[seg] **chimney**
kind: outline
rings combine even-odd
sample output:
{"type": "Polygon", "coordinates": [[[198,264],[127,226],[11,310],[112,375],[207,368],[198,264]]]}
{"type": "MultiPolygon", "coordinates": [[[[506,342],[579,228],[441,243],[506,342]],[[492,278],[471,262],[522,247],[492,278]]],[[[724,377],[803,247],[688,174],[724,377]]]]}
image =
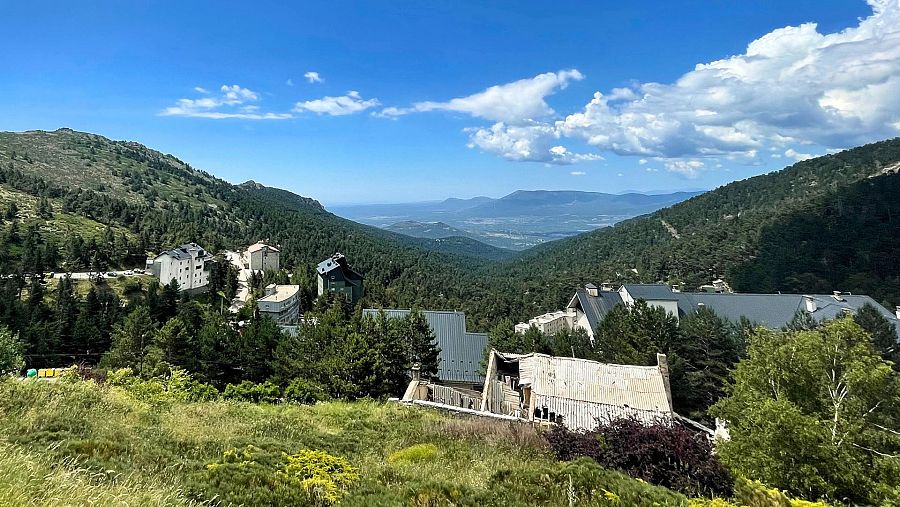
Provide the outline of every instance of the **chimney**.
{"type": "Polygon", "coordinates": [[[672,398],[669,375],[669,368],[666,355],[665,354],[657,353],[658,368],[662,376],[668,402],[668,411],[673,413],[673,407],[672,398]]]}
{"type": "Polygon", "coordinates": [[[803,297],[805,304],[805,308],[807,312],[812,313],[817,310],[817,303],[814,297],[808,295],[804,295],[803,297]]]}
{"type": "Polygon", "coordinates": [[[900,306],[896,306],[895,311],[895,315],[897,319],[900,319],[900,306]]]}
{"type": "Polygon", "coordinates": [[[585,288],[587,292],[590,296],[597,297],[599,294],[598,288],[593,284],[589,283],[585,285],[585,288]]]}

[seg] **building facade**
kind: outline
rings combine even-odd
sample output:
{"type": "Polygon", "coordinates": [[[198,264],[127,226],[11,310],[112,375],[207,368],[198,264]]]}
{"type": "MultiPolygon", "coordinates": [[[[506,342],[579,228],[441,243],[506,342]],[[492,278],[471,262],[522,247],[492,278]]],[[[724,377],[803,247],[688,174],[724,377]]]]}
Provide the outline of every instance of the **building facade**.
{"type": "Polygon", "coordinates": [[[260,316],[266,316],[272,319],[278,324],[282,326],[294,326],[298,324],[300,317],[299,307],[300,299],[300,285],[281,285],[271,284],[265,287],[265,296],[257,300],[257,306],[260,316]]]}
{"type": "Polygon", "coordinates": [[[189,243],[162,253],[153,258],[148,260],[148,266],[152,274],[157,277],[162,285],[167,285],[173,281],[177,282],[180,290],[197,293],[207,291],[209,282],[210,266],[214,257],[196,243],[189,243]]]}
{"type": "Polygon", "coordinates": [[[280,268],[280,252],[276,247],[260,242],[250,246],[245,254],[248,260],[248,268],[253,271],[278,271],[280,268]]]}
{"type": "Polygon", "coordinates": [[[335,253],[332,257],[323,261],[317,265],[318,285],[318,295],[329,294],[343,294],[354,305],[361,299],[364,293],[362,275],[350,268],[349,264],[345,256],[340,253],[335,253]]]}
{"type": "MultiPolygon", "coordinates": [[[[900,307],[893,312],[883,307],[869,296],[835,292],[831,294],[758,294],[723,292],[700,292],[694,293],[674,291],[669,286],[661,284],[625,284],[617,290],[607,287],[600,289],[589,283],[583,288],[577,289],[566,308],[566,319],[571,319],[571,327],[583,329],[593,342],[595,330],[608,313],[617,305],[632,306],[639,300],[643,300],[650,306],[659,307],[679,319],[704,307],[710,308],[719,316],[736,323],[744,319],[753,324],[778,330],[790,323],[798,312],[805,312],[815,321],[820,322],[854,314],[867,303],[872,306],[894,325],[900,338],[900,307]]],[[[525,332],[530,326],[530,322],[516,325],[517,332],[525,332]]],[[[557,314],[558,312],[538,317],[532,321],[557,314]]]]}

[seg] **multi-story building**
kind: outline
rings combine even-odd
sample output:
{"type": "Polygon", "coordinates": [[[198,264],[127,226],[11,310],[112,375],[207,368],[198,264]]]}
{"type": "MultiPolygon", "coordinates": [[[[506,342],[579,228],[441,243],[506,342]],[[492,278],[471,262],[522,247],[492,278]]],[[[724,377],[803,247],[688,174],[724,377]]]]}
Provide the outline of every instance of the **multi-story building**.
{"type": "Polygon", "coordinates": [[[854,313],[867,304],[872,306],[895,326],[900,337],[900,307],[893,313],[868,296],[837,292],[830,294],[760,294],[724,292],[679,292],[664,284],[624,284],[617,291],[609,287],[598,288],[591,283],[577,290],[564,311],[546,314],[516,326],[516,331],[524,333],[533,323],[546,334],[555,334],[563,321],[572,328],[582,328],[593,342],[594,333],[599,324],[614,307],[621,304],[630,309],[638,300],[645,301],[648,305],[664,309],[668,313],[679,319],[704,307],[710,308],[719,316],[734,322],[744,319],[754,324],[776,329],[782,328],[791,322],[798,312],[806,313],[815,321],[820,322],[854,313]]]}
{"type": "Polygon", "coordinates": [[[317,267],[318,281],[318,295],[337,293],[344,294],[354,305],[363,297],[363,276],[351,268],[345,256],[340,253],[335,253],[332,257],[319,263],[317,267]]]}
{"type": "Polygon", "coordinates": [[[300,285],[281,285],[271,284],[265,287],[265,296],[261,298],[257,301],[257,307],[261,316],[268,316],[281,326],[294,326],[298,324],[300,317],[299,311],[300,293],[300,285]]]}
{"type": "Polygon", "coordinates": [[[249,269],[253,271],[278,271],[280,268],[280,251],[275,247],[261,242],[250,246],[245,254],[249,264],[249,269]]]}
{"type": "Polygon", "coordinates": [[[148,259],[148,266],[152,274],[159,278],[160,284],[167,285],[173,280],[177,282],[180,290],[196,293],[204,292],[208,289],[210,268],[213,256],[204,249],[195,243],[188,243],[174,249],[163,252],[152,259],[148,259]]]}

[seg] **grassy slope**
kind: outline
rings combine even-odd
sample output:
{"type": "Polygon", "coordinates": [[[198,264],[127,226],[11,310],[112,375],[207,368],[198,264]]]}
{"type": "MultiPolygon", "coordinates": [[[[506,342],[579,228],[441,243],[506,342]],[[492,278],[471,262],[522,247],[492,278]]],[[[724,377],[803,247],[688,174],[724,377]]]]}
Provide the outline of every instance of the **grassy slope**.
{"type": "MultiPolygon", "coordinates": [[[[559,480],[560,474],[579,467],[561,468],[542,447],[542,441],[530,428],[466,419],[454,420],[427,410],[375,402],[329,403],[314,406],[266,405],[224,402],[146,404],[117,389],[101,387],[91,382],[48,384],[34,381],[0,380],[0,495],[8,505],[104,505],[137,504],[181,505],[209,498],[214,487],[203,479],[207,464],[219,459],[224,451],[251,445],[267,450],[295,452],[309,447],[345,457],[360,470],[361,479],[344,503],[348,505],[447,505],[452,496],[456,505],[559,505],[567,503],[568,480],[559,480]],[[387,462],[391,453],[419,443],[432,443],[439,449],[437,457],[417,462],[387,462]]],[[[616,473],[593,468],[586,474],[576,475],[572,489],[581,499],[577,505],[606,505],[601,487],[618,492],[623,499],[653,493],[671,501],[670,505],[687,505],[684,497],[634,481],[616,473]]]]}

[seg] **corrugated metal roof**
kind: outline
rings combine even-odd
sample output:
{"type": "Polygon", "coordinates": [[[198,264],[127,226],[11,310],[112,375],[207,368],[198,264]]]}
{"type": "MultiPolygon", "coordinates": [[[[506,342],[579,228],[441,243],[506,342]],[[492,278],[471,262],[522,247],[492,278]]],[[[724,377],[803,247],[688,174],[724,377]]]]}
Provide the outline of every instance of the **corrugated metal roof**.
{"type": "MultiPolygon", "coordinates": [[[[625,288],[634,298],[677,301],[680,317],[695,312],[702,304],[712,309],[716,314],[736,323],[743,317],[756,324],[775,329],[782,328],[791,322],[798,310],[805,310],[804,295],[800,294],[707,293],[672,292],[668,286],[657,284],[625,284],[625,288]]],[[[846,310],[856,314],[865,304],[870,304],[894,325],[900,338],[900,318],[868,296],[860,295],[840,294],[839,299],[831,295],[816,294],[811,296],[816,303],[817,310],[809,314],[818,322],[841,317],[846,310]]],[[[592,296],[584,289],[578,288],[569,304],[570,308],[578,307],[585,315],[593,331],[613,307],[623,302],[618,292],[601,291],[598,296],[592,296]]]]}
{"type": "Polygon", "coordinates": [[[629,408],[640,410],[669,412],[669,403],[662,374],[657,366],[640,366],[607,364],[583,359],[548,356],[543,354],[530,354],[519,358],[520,375],[519,380],[520,385],[530,385],[533,393],[541,395],[629,408]]]}
{"type": "Polygon", "coordinates": [[[598,296],[591,296],[586,289],[579,288],[568,306],[570,308],[580,307],[582,312],[584,313],[590,325],[592,331],[596,329],[599,323],[606,315],[610,311],[617,305],[623,303],[621,296],[618,292],[606,291],[601,291],[598,296]]]}
{"type": "MultiPolygon", "coordinates": [[[[439,358],[438,378],[443,381],[483,383],[484,378],[481,372],[481,364],[487,344],[487,334],[467,332],[465,326],[465,313],[456,311],[422,311],[435,337],[435,342],[440,349],[439,358]]],[[[411,310],[395,309],[383,309],[388,318],[402,318],[409,314],[411,310]]],[[[362,314],[373,316],[378,315],[379,309],[364,309],[362,314]]]]}

